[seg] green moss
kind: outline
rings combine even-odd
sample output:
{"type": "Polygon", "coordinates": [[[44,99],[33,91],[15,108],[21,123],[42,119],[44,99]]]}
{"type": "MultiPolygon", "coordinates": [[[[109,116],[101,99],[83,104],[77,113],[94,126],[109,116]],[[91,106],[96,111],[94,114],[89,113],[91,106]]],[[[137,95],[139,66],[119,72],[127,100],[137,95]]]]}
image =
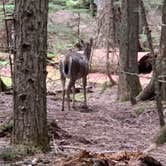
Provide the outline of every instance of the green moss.
{"type": "Polygon", "coordinates": [[[11,132],[13,128],[13,123],[7,123],[1,126],[0,127],[0,132],[7,132],[5,131],[11,132]]]}
{"type": "Polygon", "coordinates": [[[162,128],[161,129],[157,134],[155,138],[155,143],[158,144],[162,144],[166,143],[166,126],[165,126],[162,128]]]}
{"type": "Polygon", "coordinates": [[[140,108],[135,109],[133,113],[133,115],[137,117],[138,116],[142,114],[145,110],[145,108],[144,107],[140,107],[140,108]]]}
{"type": "Polygon", "coordinates": [[[102,84],[100,93],[102,94],[103,93],[107,90],[108,86],[108,82],[107,81],[102,84]]]}
{"type": "Polygon", "coordinates": [[[1,147],[0,154],[0,159],[4,160],[5,161],[13,161],[19,159],[21,159],[23,157],[36,154],[37,153],[41,153],[41,151],[37,148],[32,146],[20,145],[18,146],[10,146],[2,148],[1,147]]]}
{"type": "Polygon", "coordinates": [[[8,148],[1,149],[0,155],[0,159],[1,159],[5,161],[11,161],[15,159],[16,159],[16,155],[15,152],[14,152],[12,147],[8,147],[8,148]]]}
{"type": "Polygon", "coordinates": [[[78,101],[82,101],[80,102],[84,101],[84,98],[83,93],[77,93],[75,96],[75,100],[78,101]]]}

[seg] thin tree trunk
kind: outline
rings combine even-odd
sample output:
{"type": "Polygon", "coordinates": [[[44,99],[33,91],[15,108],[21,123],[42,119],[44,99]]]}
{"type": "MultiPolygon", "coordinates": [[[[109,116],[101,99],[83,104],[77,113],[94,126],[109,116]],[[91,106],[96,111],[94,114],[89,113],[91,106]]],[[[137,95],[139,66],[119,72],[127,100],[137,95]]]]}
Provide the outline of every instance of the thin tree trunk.
{"type": "MultiPolygon", "coordinates": [[[[113,0],[111,0],[107,2],[105,7],[107,11],[107,13],[105,17],[106,33],[105,32],[106,36],[105,34],[106,42],[106,73],[110,81],[111,85],[115,85],[116,83],[113,79],[111,75],[110,68],[110,57],[109,59],[110,47],[113,50],[115,46],[114,44],[115,40],[114,31],[115,29],[113,27],[113,0]]],[[[114,50],[112,53],[112,56],[114,56],[114,50]]]]}
{"type": "Polygon", "coordinates": [[[25,1],[15,0],[15,22],[16,44],[16,54],[14,58],[14,94],[13,98],[14,102],[14,119],[13,138],[12,140],[14,144],[23,144],[31,146],[36,146],[44,150],[48,149],[48,138],[47,123],[46,100],[46,74],[47,76],[46,67],[47,43],[47,24],[48,4],[48,0],[31,0],[25,1]]]}

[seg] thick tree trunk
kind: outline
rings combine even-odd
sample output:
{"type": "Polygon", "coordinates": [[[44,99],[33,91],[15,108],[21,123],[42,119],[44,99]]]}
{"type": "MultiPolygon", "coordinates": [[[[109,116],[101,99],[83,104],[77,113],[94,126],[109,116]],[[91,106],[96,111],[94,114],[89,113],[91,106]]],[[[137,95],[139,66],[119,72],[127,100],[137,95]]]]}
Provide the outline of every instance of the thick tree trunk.
{"type": "Polygon", "coordinates": [[[45,151],[48,147],[48,137],[47,124],[46,101],[46,66],[47,44],[47,24],[48,4],[48,0],[31,0],[25,1],[15,0],[15,23],[16,45],[16,54],[14,58],[14,82],[13,86],[14,96],[13,98],[14,102],[14,117],[13,140],[13,144],[23,144],[40,147],[45,151]]]}
{"type": "Polygon", "coordinates": [[[138,0],[129,0],[127,1],[123,0],[122,3],[122,20],[121,31],[120,52],[120,61],[119,59],[120,67],[119,81],[118,92],[118,99],[122,101],[124,101],[128,100],[132,97],[133,97],[137,96],[141,89],[141,87],[138,76],[137,77],[138,70],[137,63],[137,59],[138,31],[138,0]]]}

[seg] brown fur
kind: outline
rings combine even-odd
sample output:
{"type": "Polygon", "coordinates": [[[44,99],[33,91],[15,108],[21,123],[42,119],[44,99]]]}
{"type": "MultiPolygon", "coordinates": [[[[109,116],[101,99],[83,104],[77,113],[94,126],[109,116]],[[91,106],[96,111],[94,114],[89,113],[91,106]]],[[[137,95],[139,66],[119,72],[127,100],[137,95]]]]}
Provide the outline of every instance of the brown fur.
{"type": "Polygon", "coordinates": [[[86,92],[87,77],[89,70],[89,60],[91,52],[92,43],[92,39],[90,39],[90,43],[86,43],[84,49],[84,53],[82,54],[80,54],[76,52],[70,52],[64,57],[60,60],[60,72],[62,84],[62,109],[60,110],[64,111],[65,90],[65,86],[66,78],[69,78],[69,84],[68,84],[66,92],[67,92],[67,102],[68,110],[70,110],[70,92],[72,87],[73,89],[73,108],[75,105],[75,83],[78,79],[82,78],[84,93],[84,106],[87,107],[86,92]]]}

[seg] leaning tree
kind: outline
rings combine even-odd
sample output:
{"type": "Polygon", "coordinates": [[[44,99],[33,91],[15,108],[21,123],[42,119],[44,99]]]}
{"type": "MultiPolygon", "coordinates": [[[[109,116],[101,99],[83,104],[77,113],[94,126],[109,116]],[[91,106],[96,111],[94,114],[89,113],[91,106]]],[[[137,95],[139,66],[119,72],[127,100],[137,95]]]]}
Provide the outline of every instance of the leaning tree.
{"type": "Polygon", "coordinates": [[[48,0],[29,0],[25,1],[15,0],[14,22],[15,28],[15,32],[16,52],[14,58],[14,64],[13,87],[14,115],[14,122],[13,135],[12,140],[14,144],[24,144],[30,146],[35,146],[39,147],[45,151],[48,147],[49,142],[48,137],[47,121],[46,104],[46,74],[47,76],[46,67],[47,43],[47,27],[48,5],[48,0]]]}

